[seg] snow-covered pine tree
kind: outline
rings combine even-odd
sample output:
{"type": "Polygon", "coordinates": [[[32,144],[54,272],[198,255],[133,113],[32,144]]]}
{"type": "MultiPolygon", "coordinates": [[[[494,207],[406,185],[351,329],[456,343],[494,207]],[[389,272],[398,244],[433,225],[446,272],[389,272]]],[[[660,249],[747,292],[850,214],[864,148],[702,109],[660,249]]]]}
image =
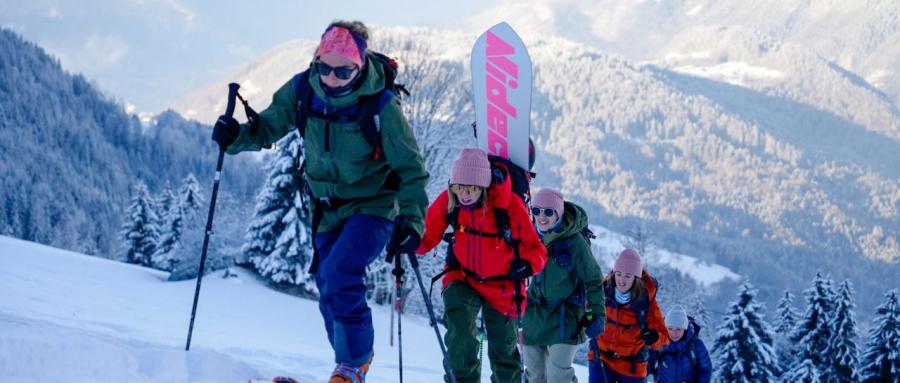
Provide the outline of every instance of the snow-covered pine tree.
{"type": "Polygon", "coordinates": [[[860,370],[861,381],[865,383],[885,382],[896,383],[900,382],[900,299],[898,299],[898,290],[894,289],[885,294],[885,300],[876,310],[876,314],[873,325],[869,331],[865,352],[863,353],[860,370]]]}
{"type": "MultiPolygon", "coordinates": [[[[186,255],[181,253],[192,252],[189,248],[186,252],[183,244],[188,225],[197,223],[196,218],[203,204],[202,190],[194,175],[191,173],[183,179],[176,198],[166,213],[165,222],[162,228],[156,250],[152,257],[152,264],[154,268],[167,271],[173,271],[186,255]]],[[[196,226],[200,231],[192,231],[195,235],[202,232],[202,227],[196,226]]],[[[193,238],[188,242],[195,243],[199,241],[193,238]]]]}
{"type": "Polygon", "coordinates": [[[797,366],[783,374],[780,381],[784,383],[823,383],[825,382],[820,375],[818,369],[810,359],[803,359],[797,366]]]}
{"type": "Polygon", "coordinates": [[[830,326],[833,330],[827,351],[825,353],[827,369],[822,372],[822,377],[825,382],[843,383],[858,382],[859,378],[857,371],[857,367],[859,360],[858,348],[855,342],[858,336],[853,310],[855,306],[853,298],[853,291],[849,281],[845,280],[838,288],[834,311],[830,326]]]}
{"type": "Polygon", "coordinates": [[[158,220],[152,205],[147,186],[140,180],[135,187],[130,206],[127,210],[121,233],[124,251],[123,258],[129,263],[147,266],[151,265],[151,256],[155,250],[159,232],[157,225],[158,220]]]}
{"type": "Polygon", "coordinates": [[[778,368],[776,357],[773,347],[772,329],[764,319],[764,307],[755,300],[756,292],[748,281],[741,286],[737,299],[732,304],[722,323],[718,328],[713,350],[716,380],[724,382],[774,382],[778,368]]]}
{"type": "Polygon", "coordinates": [[[793,332],[797,324],[799,315],[793,304],[794,295],[785,289],[783,296],[779,301],[776,309],[777,315],[773,328],[777,334],[782,334],[782,336],[788,336],[793,332]]]}
{"type": "Polygon", "coordinates": [[[169,271],[173,270],[177,262],[177,256],[178,252],[181,248],[181,243],[185,222],[185,215],[183,207],[180,203],[176,203],[168,213],[165,225],[162,229],[157,244],[156,249],[152,255],[151,266],[160,270],[169,271]]]}
{"type": "Polygon", "coordinates": [[[777,315],[773,324],[775,337],[775,345],[779,360],[779,366],[781,371],[789,371],[796,361],[795,354],[794,345],[790,340],[790,336],[794,332],[797,325],[799,314],[796,310],[793,304],[794,295],[785,289],[783,296],[779,301],[776,311],[777,315]]]}
{"type": "Polygon", "coordinates": [[[695,321],[701,328],[700,338],[704,341],[705,344],[712,344],[714,332],[712,327],[710,327],[712,322],[708,311],[706,307],[705,295],[701,291],[703,290],[698,288],[698,292],[691,296],[688,301],[688,314],[693,317],[695,321]]]}
{"type": "Polygon", "coordinates": [[[186,220],[192,223],[198,213],[201,209],[203,202],[202,189],[193,173],[189,173],[183,180],[179,191],[178,200],[181,205],[182,211],[186,220]]]}
{"type": "Polygon", "coordinates": [[[303,202],[303,197],[296,177],[300,177],[296,155],[298,147],[302,142],[296,132],[292,132],[277,143],[277,153],[268,165],[269,174],[265,183],[257,198],[254,218],[249,225],[246,236],[247,240],[243,248],[243,252],[261,275],[277,283],[288,283],[300,286],[310,293],[317,293],[314,277],[307,272],[313,256],[309,214],[303,202]]]}
{"type": "Polygon", "coordinates": [[[795,360],[800,361],[808,359],[815,365],[821,375],[828,367],[823,351],[827,349],[829,340],[832,335],[831,320],[834,309],[834,301],[835,293],[832,288],[832,282],[818,272],[812,286],[804,291],[807,307],[790,339],[795,345],[795,360]]]}
{"type": "Polygon", "coordinates": [[[163,228],[167,221],[168,214],[176,203],[177,198],[171,187],[167,184],[156,198],[156,211],[158,219],[158,227],[163,228]]]}

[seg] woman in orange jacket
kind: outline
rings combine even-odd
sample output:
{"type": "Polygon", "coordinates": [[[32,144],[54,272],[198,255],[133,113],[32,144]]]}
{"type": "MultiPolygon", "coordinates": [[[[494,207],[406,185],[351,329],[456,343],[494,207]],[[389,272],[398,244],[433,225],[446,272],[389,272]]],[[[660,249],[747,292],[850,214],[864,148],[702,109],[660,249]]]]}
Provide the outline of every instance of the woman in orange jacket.
{"type": "Polygon", "coordinates": [[[634,249],[625,249],[619,255],[612,271],[604,280],[604,289],[606,293],[606,321],[604,332],[598,337],[592,340],[589,356],[589,383],[630,383],[645,382],[650,348],[657,349],[668,343],[668,338],[660,334],[666,334],[666,327],[663,316],[655,299],[657,282],[643,269],[639,254],[634,249]]]}
{"type": "Polygon", "coordinates": [[[458,383],[480,382],[479,342],[476,330],[476,318],[480,309],[486,326],[488,342],[488,352],[494,381],[506,383],[519,382],[520,376],[515,317],[524,311],[526,301],[522,301],[520,311],[515,298],[526,296],[522,280],[543,269],[546,259],[546,251],[533,226],[522,200],[512,193],[509,176],[500,183],[492,182],[491,165],[484,151],[472,148],[463,150],[453,166],[448,190],[443,193],[428,207],[423,238],[417,253],[423,255],[438,245],[442,239],[449,243],[442,295],[445,307],[444,319],[447,327],[446,340],[451,367],[458,383]],[[445,234],[448,227],[453,231],[445,234]]]}

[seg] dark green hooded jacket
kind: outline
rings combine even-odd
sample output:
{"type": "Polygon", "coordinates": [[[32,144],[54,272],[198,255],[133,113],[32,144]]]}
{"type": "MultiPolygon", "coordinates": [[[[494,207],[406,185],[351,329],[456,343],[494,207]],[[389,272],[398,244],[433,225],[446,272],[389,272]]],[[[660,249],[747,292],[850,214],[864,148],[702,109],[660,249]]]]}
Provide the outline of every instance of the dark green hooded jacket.
{"type": "Polygon", "coordinates": [[[544,234],[542,239],[549,252],[545,268],[534,277],[528,289],[528,302],[523,321],[525,344],[535,346],[546,346],[556,344],[580,344],[586,340],[582,323],[586,313],[585,302],[589,305],[594,316],[605,317],[605,301],[602,282],[603,275],[599,266],[591,251],[590,245],[580,231],[588,225],[587,215],[583,208],[571,202],[565,202],[562,222],[554,229],[544,234]]]}
{"type": "MultiPolygon", "coordinates": [[[[358,123],[354,121],[344,123],[330,122],[312,116],[308,118],[303,147],[306,163],[305,177],[314,198],[340,199],[347,202],[333,210],[326,210],[317,232],[326,232],[338,227],[353,214],[362,213],[393,219],[400,214],[421,235],[423,228],[424,213],[428,203],[425,187],[429,177],[412,131],[396,97],[379,113],[384,156],[377,160],[373,156],[374,149],[365,139],[358,123]],[[387,186],[391,169],[400,177],[399,188],[387,186]]],[[[286,83],[274,94],[271,105],[260,113],[259,128],[254,134],[247,123],[242,125],[238,139],[226,149],[229,154],[269,147],[294,129],[298,102],[292,80],[286,83]]],[[[360,85],[348,95],[334,98],[327,97],[314,66],[310,68],[310,84],[317,97],[325,102],[329,110],[355,105],[360,96],[376,94],[385,88],[385,74],[382,65],[369,58],[360,85]]]]}

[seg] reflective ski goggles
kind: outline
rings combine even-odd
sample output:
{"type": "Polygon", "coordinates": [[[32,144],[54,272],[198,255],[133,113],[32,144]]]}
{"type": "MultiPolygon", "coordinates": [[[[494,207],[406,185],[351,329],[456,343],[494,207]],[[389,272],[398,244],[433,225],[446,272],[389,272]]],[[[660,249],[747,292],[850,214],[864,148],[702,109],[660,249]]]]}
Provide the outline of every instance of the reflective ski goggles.
{"type": "Polygon", "coordinates": [[[351,78],[353,74],[357,69],[357,66],[345,67],[333,67],[321,61],[316,61],[314,64],[318,73],[322,76],[325,77],[329,75],[333,72],[337,78],[343,80],[347,80],[351,78]]]}
{"type": "Polygon", "coordinates": [[[536,207],[531,208],[531,212],[533,216],[537,216],[541,215],[542,211],[545,216],[550,217],[554,216],[556,213],[554,209],[548,208],[544,209],[536,207]]]}

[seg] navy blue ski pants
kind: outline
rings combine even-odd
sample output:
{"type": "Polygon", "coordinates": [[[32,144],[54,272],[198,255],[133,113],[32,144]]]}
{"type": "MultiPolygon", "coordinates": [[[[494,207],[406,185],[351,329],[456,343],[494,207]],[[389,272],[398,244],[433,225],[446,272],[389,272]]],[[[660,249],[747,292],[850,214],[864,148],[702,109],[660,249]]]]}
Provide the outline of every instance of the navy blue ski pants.
{"type": "Polygon", "coordinates": [[[315,278],[320,297],[319,306],[325,325],[329,341],[335,353],[335,362],[359,366],[367,362],[373,352],[374,332],[371,311],[366,302],[366,288],[364,281],[367,265],[381,254],[391,234],[394,225],[392,221],[381,217],[363,214],[355,214],[346,220],[342,226],[332,231],[316,234],[315,241],[319,256],[319,265],[315,278]]]}

